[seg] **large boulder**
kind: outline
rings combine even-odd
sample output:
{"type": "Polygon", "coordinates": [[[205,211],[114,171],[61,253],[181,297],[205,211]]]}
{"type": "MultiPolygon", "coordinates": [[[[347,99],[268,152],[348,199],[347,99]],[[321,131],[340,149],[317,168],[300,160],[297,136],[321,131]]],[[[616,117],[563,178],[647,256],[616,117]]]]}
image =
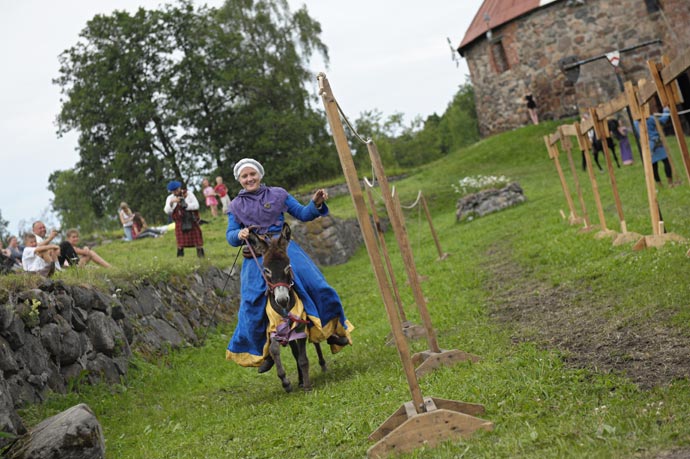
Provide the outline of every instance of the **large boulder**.
{"type": "Polygon", "coordinates": [[[7,459],[99,459],[105,457],[105,442],[101,426],[91,409],[86,404],[80,404],[43,421],[20,438],[8,449],[3,457],[7,459]]]}
{"type": "Polygon", "coordinates": [[[501,189],[492,189],[484,190],[465,196],[458,200],[456,207],[456,220],[459,222],[465,220],[471,221],[473,218],[479,217],[508,208],[523,202],[526,200],[523,190],[517,182],[514,182],[501,189]]]}

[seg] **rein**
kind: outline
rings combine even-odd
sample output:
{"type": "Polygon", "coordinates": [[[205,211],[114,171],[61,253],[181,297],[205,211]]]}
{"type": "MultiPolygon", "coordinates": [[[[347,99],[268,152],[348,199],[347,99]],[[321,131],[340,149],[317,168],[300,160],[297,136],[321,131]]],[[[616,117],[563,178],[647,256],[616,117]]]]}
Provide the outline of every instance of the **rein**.
{"type": "MultiPolygon", "coordinates": [[[[290,291],[294,285],[294,282],[287,283],[283,282],[272,283],[267,277],[263,268],[261,264],[259,263],[258,258],[251,244],[247,242],[247,246],[267,286],[266,295],[273,292],[275,288],[281,286],[285,287],[290,291]]],[[[293,275],[290,267],[290,278],[292,279],[293,275]]]]}
{"type": "MultiPolygon", "coordinates": [[[[311,322],[307,319],[303,319],[289,312],[287,316],[283,318],[281,324],[277,328],[275,335],[282,346],[286,346],[287,345],[294,330],[292,328],[292,323],[308,324],[311,322]]],[[[281,282],[273,283],[269,280],[251,244],[247,242],[247,246],[251,255],[255,262],[267,286],[266,295],[267,296],[274,291],[276,287],[282,286],[291,291],[295,283],[291,280],[290,283],[281,282]]],[[[290,278],[292,279],[293,277],[292,269],[290,267],[290,278]]]]}

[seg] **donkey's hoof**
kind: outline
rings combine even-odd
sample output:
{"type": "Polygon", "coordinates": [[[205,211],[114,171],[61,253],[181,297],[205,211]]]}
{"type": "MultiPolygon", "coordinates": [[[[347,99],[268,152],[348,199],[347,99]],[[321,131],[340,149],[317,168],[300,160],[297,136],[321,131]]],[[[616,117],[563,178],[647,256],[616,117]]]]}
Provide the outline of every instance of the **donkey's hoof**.
{"type": "Polygon", "coordinates": [[[289,383],[283,385],[284,390],[288,393],[291,393],[293,389],[291,384],[289,383]]]}
{"type": "Polygon", "coordinates": [[[261,374],[266,372],[270,370],[274,365],[274,360],[271,358],[266,358],[261,364],[258,369],[258,373],[261,374]]]}
{"type": "Polygon", "coordinates": [[[345,346],[349,344],[349,341],[347,337],[342,337],[335,334],[332,334],[327,340],[327,344],[332,345],[345,346]]]}

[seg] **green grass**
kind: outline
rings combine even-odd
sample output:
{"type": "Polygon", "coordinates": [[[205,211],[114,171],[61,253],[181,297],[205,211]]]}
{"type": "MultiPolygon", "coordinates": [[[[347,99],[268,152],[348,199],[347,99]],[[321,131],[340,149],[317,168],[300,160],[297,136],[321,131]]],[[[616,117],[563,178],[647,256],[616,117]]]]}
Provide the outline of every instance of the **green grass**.
{"type": "MultiPolygon", "coordinates": [[[[434,449],[423,448],[403,457],[420,458],[498,457],[551,458],[603,458],[654,457],[657,452],[690,445],[690,383],[682,379],[645,392],[622,376],[566,367],[560,354],[531,343],[515,343],[510,329],[499,326],[488,317],[486,253],[497,244],[509,247],[508,258],[547,286],[563,286],[591,292],[593,304],[615,304],[614,312],[632,326],[645,327],[647,317],[660,311],[680,333],[690,335],[687,244],[670,243],[661,248],[633,252],[629,246],[616,247],[562,221],[558,210],[567,208],[556,172],[541,139],[558,125],[552,121],[489,138],[427,166],[409,178],[395,184],[403,203],[411,203],[422,189],[432,209],[434,225],[448,260],[436,262],[438,255],[423,216],[413,209],[405,217],[418,271],[429,278],[422,285],[441,348],[459,349],[481,356],[479,364],[462,363],[436,370],[418,381],[423,395],[485,405],[485,418],[496,424],[493,433],[479,433],[464,441],[447,442],[434,449]],[[504,174],[522,185],[528,200],[525,204],[466,223],[456,224],[452,184],[463,176],[504,174]]],[[[362,248],[348,263],[323,270],[341,296],[349,318],[355,326],[353,346],[334,356],[327,355],[330,371],[322,375],[312,353],[313,392],[284,394],[274,373],[261,375],[224,360],[224,350],[234,325],[211,335],[203,348],[182,350],[153,362],[137,361],[126,382],[118,387],[83,388],[81,393],[53,397],[44,404],[27,408],[21,414],[31,424],[81,401],[93,408],[105,431],[108,458],[363,458],[372,443],[366,438],[411,396],[396,349],[384,344],[390,329],[366,251],[362,248]]],[[[203,228],[209,260],[199,263],[192,253],[177,261],[172,233],[160,239],[103,245],[97,251],[119,268],[108,272],[99,269],[87,270],[88,282],[107,275],[112,283],[121,277],[182,275],[207,263],[229,267],[236,253],[224,243],[224,224],[220,219],[203,228]]],[[[616,171],[629,230],[651,235],[640,161],[635,166],[616,171]]],[[[690,189],[686,186],[659,191],[659,201],[669,229],[685,236],[690,236],[690,189]]],[[[420,323],[392,234],[386,236],[409,320],[420,323]]],[[[605,174],[597,174],[608,227],[617,229],[615,209],[605,174]]],[[[354,216],[351,199],[346,195],[328,201],[335,216],[354,216]]],[[[587,177],[579,170],[592,223],[598,223],[587,177]]],[[[427,348],[425,340],[410,342],[413,353],[427,348]]],[[[286,358],[291,379],[296,380],[295,362],[286,358]]]]}

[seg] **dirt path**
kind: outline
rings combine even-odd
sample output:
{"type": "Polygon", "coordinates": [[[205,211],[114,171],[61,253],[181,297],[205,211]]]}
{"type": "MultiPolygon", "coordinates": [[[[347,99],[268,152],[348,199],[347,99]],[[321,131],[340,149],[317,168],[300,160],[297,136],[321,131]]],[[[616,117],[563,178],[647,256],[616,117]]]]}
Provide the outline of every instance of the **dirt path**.
{"type": "Polygon", "coordinates": [[[643,389],[670,383],[674,378],[690,378],[690,340],[666,325],[666,318],[658,314],[648,318],[644,328],[631,326],[618,320],[609,313],[613,307],[603,299],[594,298],[585,290],[576,290],[565,287],[551,287],[533,279],[511,260],[508,247],[496,246],[487,253],[486,269],[491,273],[487,290],[493,292],[490,301],[490,314],[497,321],[513,327],[516,341],[534,341],[549,347],[564,351],[567,363],[574,367],[596,369],[601,372],[615,372],[624,374],[643,389]]]}

